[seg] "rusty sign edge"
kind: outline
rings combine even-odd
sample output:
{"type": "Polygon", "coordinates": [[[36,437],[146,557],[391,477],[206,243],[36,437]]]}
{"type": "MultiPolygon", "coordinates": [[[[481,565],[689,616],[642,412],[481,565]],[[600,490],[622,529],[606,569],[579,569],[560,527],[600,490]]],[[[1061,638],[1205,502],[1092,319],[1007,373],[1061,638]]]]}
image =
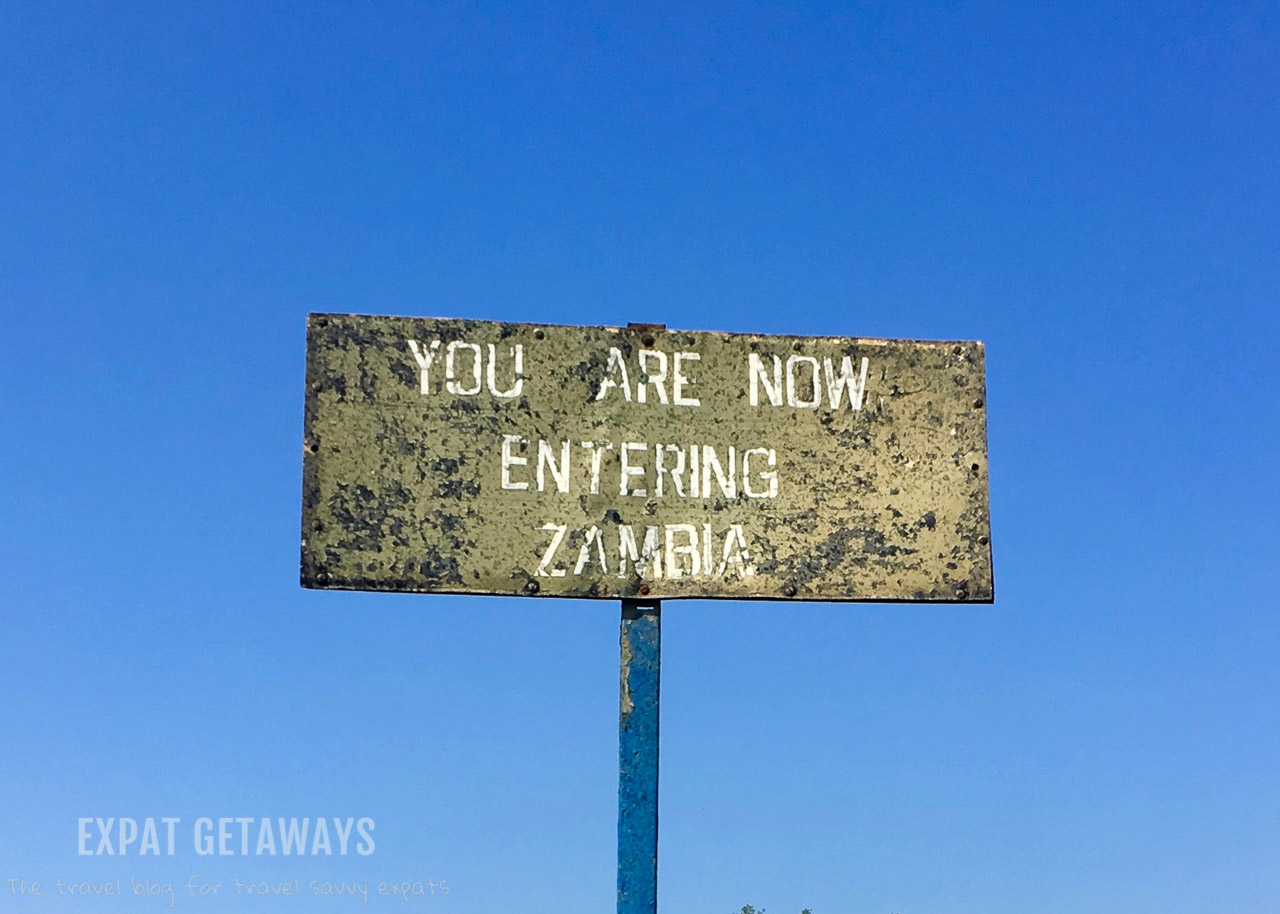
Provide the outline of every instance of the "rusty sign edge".
{"type": "Polygon", "coordinates": [[[758,333],[746,331],[703,329],[684,327],[679,328],[658,324],[636,322],[636,326],[602,324],[596,325],[569,324],[462,317],[442,315],[388,315],[359,312],[308,312],[306,329],[309,338],[312,322],[321,319],[372,319],[402,321],[441,321],[564,330],[601,330],[623,334],[647,333],[670,334],[707,334],[721,337],[759,340],[784,339],[822,340],[869,345],[908,345],[942,347],[959,345],[974,347],[985,353],[985,341],[974,339],[939,339],[842,336],[834,334],[806,334],[758,333]]]}

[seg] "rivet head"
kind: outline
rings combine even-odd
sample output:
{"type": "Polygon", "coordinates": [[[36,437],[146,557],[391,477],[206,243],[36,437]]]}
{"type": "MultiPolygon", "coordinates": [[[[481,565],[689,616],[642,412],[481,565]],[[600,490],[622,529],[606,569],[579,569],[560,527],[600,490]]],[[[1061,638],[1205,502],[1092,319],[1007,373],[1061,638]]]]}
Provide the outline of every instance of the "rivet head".
{"type": "Polygon", "coordinates": [[[540,584],[536,581],[531,580],[526,583],[525,588],[526,593],[534,594],[540,591],[540,584]]]}
{"type": "Polygon", "coordinates": [[[647,347],[652,347],[655,343],[655,337],[648,334],[642,337],[642,344],[647,347]]]}
{"type": "Polygon", "coordinates": [[[545,338],[545,332],[541,329],[536,329],[533,334],[536,339],[541,340],[545,338]]]}
{"type": "Polygon", "coordinates": [[[316,325],[319,327],[324,327],[328,325],[328,318],[324,316],[319,316],[316,320],[316,325]]]}
{"type": "Polygon", "coordinates": [[[638,593],[642,596],[647,596],[651,591],[651,587],[647,584],[642,584],[638,589],[638,593]]]}
{"type": "Polygon", "coordinates": [[[315,576],[315,581],[321,585],[326,585],[330,582],[331,578],[330,574],[326,571],[322,569],[317,572],[315,576]]]}
{"type": "Polygon", "coordinates": [[[984,405],[984,400],[981,398],[979,398],[974,400],[973,404],[974,408],[982,408],[984,405]]]}
{"type": "Polygon", "coordinates": [[[320,392],[323,387],[322,383],[318,380],[312,382],[311,387],[312,392],[320,392]]]}
{"type": "Polygon", "coordinates": [[[782,589],[783,595],[787,597],[794,597],[797,592],[797,588],[792,584],[787,584],[782,589]]]}

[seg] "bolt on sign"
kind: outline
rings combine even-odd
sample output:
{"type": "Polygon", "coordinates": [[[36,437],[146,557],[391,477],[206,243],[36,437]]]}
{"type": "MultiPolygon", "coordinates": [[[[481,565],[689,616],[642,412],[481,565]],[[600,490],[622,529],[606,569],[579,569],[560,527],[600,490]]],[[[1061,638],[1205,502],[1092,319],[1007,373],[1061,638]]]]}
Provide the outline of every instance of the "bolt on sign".
{"type": "Polygon", "coordinates": [[[449,319],[313,314],[308,322],[301,583],[309,587],[408,592],[608,598],[698,598],[988,602],[993,599],[986,443],[984,353],[980,342],[939,342],[677,331],[652,326],[580,327],[449,319]]]}

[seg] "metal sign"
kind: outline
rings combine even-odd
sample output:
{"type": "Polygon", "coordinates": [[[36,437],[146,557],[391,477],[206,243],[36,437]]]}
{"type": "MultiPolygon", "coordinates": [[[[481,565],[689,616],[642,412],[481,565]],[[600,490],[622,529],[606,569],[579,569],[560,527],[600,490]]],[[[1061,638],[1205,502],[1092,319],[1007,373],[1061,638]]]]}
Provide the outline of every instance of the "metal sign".
{"type": "Polygon", "coordinates": [[[446,319],[316,314],[308,322],[301,582],[310,587],[411,592],[645,599],[698,598],[988,602],[993,599],[987,479],[983,344],[677,331],[652,326],[578,327],[446,319]]]}

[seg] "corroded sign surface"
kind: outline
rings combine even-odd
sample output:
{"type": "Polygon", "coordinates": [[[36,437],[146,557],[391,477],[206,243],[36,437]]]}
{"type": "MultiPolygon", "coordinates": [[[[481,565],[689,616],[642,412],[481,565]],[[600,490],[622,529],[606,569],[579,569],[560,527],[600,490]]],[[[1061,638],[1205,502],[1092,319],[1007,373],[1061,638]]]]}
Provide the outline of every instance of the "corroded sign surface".
{"type": "Polygon", "coordinates": [[[350,315],[311,315],[308,327],[301,582],[306,586],[366,590],[616,598],[751,598],[874,601],[990,601],[993,597],[988,506],[983,344],[689,332],[650,327],[602,328],[350,315]]]}

